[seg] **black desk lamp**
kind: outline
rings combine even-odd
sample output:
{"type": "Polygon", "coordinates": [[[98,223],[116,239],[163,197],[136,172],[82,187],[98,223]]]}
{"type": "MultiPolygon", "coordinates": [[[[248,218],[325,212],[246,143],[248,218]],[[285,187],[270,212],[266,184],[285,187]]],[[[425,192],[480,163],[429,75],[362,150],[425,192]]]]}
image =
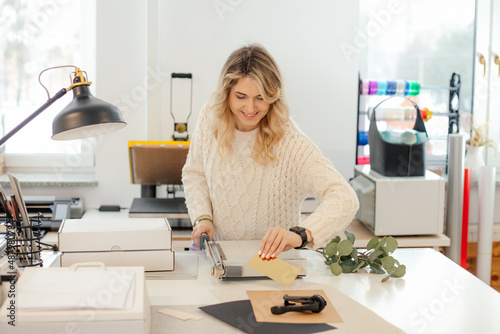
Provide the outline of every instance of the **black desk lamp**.
{"type": "Polygon", "coordinates": [[[62,66],[49,68],[41,72],[39,76],[39,81],[49,96],[48,101],[8,133],[0,139],[0,147],[11,137],[30,122],[37,116],[69,91],[73,90],[74,98],[55,118],[52,125],[53,131],[52,139],[57,140],[63,140],[82,139],[112,132],[127,126],[119,109],[115,106],[101,100],[91,95],[89,87],[92,84],[84,77],[83,72],[77,66],[62,66]],[[63,88],[51,98],[45,86],[41,83],[40,78],[43,73],[48,70],[62,67],[72,67],[76,69],[73,73],[72,84],[69,88],[63,88]]]}

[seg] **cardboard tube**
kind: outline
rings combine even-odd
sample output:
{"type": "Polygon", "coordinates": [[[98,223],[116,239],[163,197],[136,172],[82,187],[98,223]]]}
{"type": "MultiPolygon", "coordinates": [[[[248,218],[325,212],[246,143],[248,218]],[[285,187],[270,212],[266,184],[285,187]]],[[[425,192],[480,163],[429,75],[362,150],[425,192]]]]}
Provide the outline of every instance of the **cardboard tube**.
{"type": "Polygon", "coordinates": [[[460,266],[461,250],[462,228],[463,203],[464,187],[464,168],[465,146],[464,136],[461,134],[449,134],[448,163],[447,201],[447,206],[446,233],[450,239],[450,246],[445,251],[445,255],[460,266]]]}
{"type": "Polygon", "coordinates": [[[479,215],[478,224],[478,235],[477,258],[476,276],[490,286],[491,275],[493,232],[494,211],[495,193],[496,181],[495,183],[496,167],[482,167],[479,172],[478,193],[478,211],[479,215]]]}

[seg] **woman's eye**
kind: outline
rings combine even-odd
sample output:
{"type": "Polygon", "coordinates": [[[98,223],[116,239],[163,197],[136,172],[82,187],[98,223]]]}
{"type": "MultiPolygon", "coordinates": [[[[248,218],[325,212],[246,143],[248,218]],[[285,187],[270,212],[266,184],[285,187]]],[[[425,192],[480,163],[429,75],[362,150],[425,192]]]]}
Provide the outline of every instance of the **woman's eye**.
{"type": "Polygon", "coordinates": [[[257,100],[263,101],[264,99],[261,97],[257,97],[257,100]]]}
{"type": "Polygon", "coordinates": [[[245,97],[246,96],[241,96],[237,95],[235,96],[239,99],[244,99],[245,97]]]}

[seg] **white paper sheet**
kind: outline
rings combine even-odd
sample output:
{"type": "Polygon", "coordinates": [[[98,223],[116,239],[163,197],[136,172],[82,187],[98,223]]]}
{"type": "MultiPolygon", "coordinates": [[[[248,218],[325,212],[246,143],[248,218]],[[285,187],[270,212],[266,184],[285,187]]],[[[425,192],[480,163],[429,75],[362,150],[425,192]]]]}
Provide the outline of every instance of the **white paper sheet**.
{"type": "Polygon", "coordinates": [[[19,292],[18,301],[18,308],[25,310],[62,310],[75,309],[79,310],[88,309],[130,309],[133,303],[133,295],[135,280],[135,273],[126,271],[44,271],[36,273],[30,281],[23,285],[19,292]]]}

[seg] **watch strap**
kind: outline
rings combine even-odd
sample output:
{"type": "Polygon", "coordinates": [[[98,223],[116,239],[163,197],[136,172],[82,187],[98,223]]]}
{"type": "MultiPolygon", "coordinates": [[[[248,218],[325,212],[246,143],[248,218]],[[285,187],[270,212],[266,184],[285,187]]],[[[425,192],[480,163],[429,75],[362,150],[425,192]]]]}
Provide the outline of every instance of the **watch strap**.
{"type": "Polygon", "coordinates": [[[308,242],[307,238],[307,234],[305,229],[299,226],[295,226],[295,227],[290,228],[290,232],[291,231],[300,235],[302,240],[302,244],[298,247],[295,247],[295,249],[297,249],[302,248],[306,246],[308,242]]]}

